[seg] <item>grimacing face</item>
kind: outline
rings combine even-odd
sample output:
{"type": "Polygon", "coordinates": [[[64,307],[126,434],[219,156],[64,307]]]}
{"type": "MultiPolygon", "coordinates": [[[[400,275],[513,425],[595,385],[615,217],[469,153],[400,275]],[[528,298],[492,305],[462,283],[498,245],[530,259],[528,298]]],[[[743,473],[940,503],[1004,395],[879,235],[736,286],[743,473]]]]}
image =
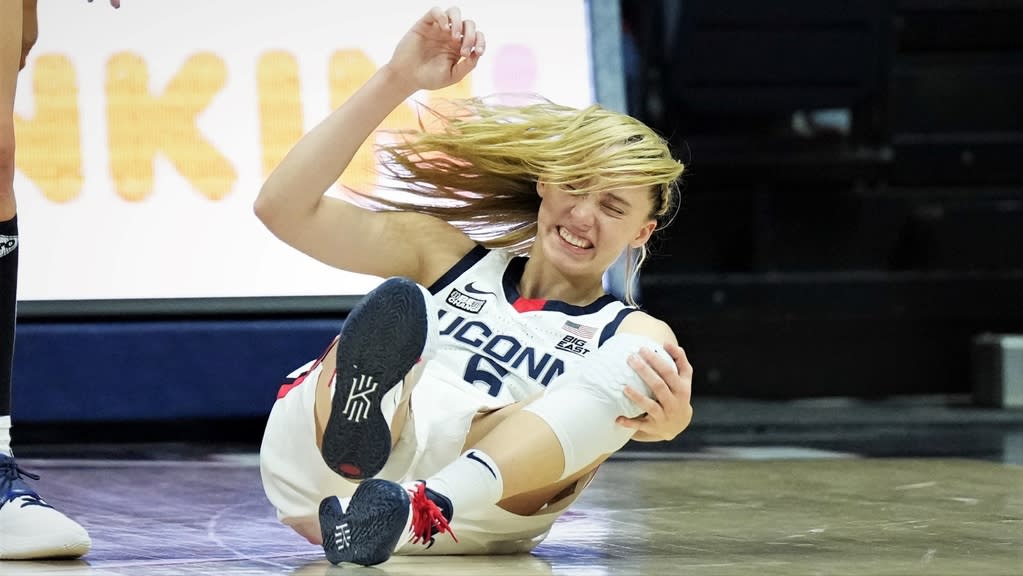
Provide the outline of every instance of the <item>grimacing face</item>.
{"type": "Polygon", "coordinates": [[[627,246],[637,248],[645,244],[657,226],[656,220],[650,217],[653,207],[650,186],[638,186],[600,189],[596,191],[579,193],[569,186],[550,184],[540,181],[537,185],[537,192],[542,199],[538,217],[537,241],[544,257],[563,274],[570,277],[601,277],[627,246]]]}

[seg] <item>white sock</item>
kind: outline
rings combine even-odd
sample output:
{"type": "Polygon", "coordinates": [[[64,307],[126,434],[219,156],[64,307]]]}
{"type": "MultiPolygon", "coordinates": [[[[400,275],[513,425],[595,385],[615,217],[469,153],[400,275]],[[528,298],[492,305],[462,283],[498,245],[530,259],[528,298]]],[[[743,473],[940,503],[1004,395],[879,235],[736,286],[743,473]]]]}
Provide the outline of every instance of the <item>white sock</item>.
{"type": "Polygon", "coordinates": [[[12,422],[11,417],[9,415],[0,417],[0,453],[10,456],[12,456],[10,431],[12,426],[12,422]]]}
{"type": "Polygon", "coordinates": [[[490,456],[478,449],[470,449],[426,481],[427,487],[445,496],[451,501],[454,515],[462,510],[484,505],[495,504],[501,500],[503,493],[503,480],[500,470],[490,456]]]}

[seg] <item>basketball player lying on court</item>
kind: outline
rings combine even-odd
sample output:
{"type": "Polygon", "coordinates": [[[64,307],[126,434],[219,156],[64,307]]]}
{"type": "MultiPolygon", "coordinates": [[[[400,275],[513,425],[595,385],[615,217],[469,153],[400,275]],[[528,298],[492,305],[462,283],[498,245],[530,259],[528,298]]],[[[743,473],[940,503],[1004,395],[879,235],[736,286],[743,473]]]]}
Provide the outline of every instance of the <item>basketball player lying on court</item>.
{"type": "Polygon", "coordinates": [[[329,561],[374,565],[398,554],[480,554],[524,552],[536,546],[594,475],[597,466],[629,440],[671,440],[690,423],[691,367],[668,325],[604,292],[601,277],[623,251],[630,250],[634,275],[649,237],[677,206],[677,181],[683,169],[659,136],[637,120],[593,106],[579,111],[547,103],[508,108],[468,99],[456,113],[436,116],[444,129],[409,133],[380,148],[383,168],[410,201],[351,193],[364,207],[324,195],[385,117],[418,90],[450,86],[471,71],[485,52],[485,36],[456,9],[433,8],[401,39],[388,63],[338,109],[302,138],[267,180],[255,203],[255,213],[278,238],[307,254],[337,268],[388,278],[350,313],[338,338],[320,358],[299,369],[281,390],[268,420],[261,450],[261,472],[266,493],[281,520],[324,549],[329,561]]]}

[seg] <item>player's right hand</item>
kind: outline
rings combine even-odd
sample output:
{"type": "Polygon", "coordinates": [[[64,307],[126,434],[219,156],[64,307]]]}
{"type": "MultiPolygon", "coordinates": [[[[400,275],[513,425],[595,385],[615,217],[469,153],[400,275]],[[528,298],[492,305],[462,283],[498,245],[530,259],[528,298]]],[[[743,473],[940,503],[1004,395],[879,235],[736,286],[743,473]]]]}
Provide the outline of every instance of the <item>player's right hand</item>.
{"type": "Polygon", "coordinates": [[[456,6],[445,10],[435,6],[416,23],[399,42],[388,65],[398,77],[409,82],[409,88],[413,90],[425,89],[434,90],[457,83],[473,70],[485,50],[486,43],[483,32],[478,30],[474,21],[463,19],[460,11],[456,6]]]}

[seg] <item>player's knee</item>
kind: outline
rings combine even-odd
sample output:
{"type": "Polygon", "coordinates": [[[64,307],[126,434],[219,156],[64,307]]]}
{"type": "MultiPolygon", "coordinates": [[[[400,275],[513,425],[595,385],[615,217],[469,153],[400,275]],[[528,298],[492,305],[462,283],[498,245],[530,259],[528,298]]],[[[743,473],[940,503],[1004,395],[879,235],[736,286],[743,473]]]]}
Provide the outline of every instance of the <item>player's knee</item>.
{"type": "Polygon", "coordinates": [[[5,124],[0,118],[0,202],[6,200],[5,196],[13,195],[12,185],[15,166],[15,148],[13,127],[5,124]]]}
{"type": "Polygon", "coordinates": [[[0,118],[0,169],[4,169],[13,171],[14,166],[15,144],[13,125],[0,118]]]}

